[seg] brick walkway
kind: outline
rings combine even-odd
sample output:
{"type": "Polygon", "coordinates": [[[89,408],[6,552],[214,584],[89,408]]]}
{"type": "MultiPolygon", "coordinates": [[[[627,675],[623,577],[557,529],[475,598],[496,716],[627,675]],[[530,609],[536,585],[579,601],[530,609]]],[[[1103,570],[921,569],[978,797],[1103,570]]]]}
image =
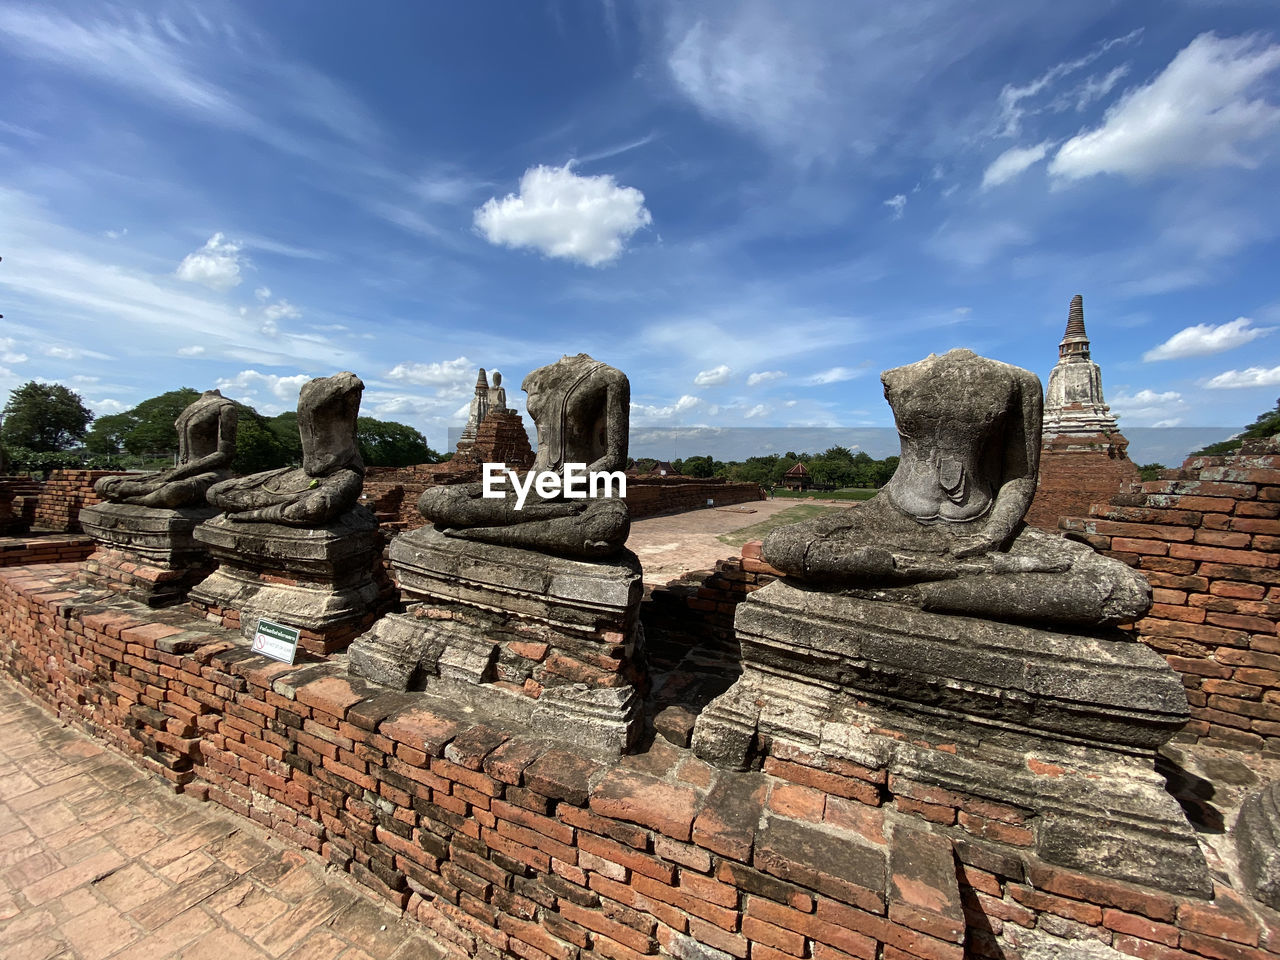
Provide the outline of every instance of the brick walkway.
{"type": "Polygon", "coordinates": [[[174,795],[124,759],[77,732],[63,727],[7,680],[0,680],[0,956],[7,960],[127,960],[278,958],[282,960],[432,960],[443,955],[424,928],[402,922],[397,913],[371,900],[344,874],[328,871],[320,859],[271,839],[254,825],[213,805],[174,795]]]}

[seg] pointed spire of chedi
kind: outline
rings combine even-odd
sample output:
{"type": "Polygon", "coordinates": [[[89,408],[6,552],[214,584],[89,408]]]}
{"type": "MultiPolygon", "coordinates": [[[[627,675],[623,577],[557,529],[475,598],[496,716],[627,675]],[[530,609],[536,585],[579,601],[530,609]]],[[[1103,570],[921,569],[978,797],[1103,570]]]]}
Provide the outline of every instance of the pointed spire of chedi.
{"type": "Polygon", "coordinates": [[[1053,437],[1066,436],[1082,437],[1115,434],[1120,429],[1103,397],[1100,368],[1090,358],[1090,343],[1085,328],[1082,296],[1077,294],[1071,300],[1065,333],[1059,345],[1059,361],[1050,374],[1046,397],[1043,436],[1046,443],[1053,437]]]}
{"type": "Polygon", "coordinates": [[[1088,359],[1090,355],[1090,347],[1084,324],[1083,300],[1082,295],[1076,294],[1070,303],[1068,320],[1065,333],[1059,348],[1060,361],[1071,357],[1088,359]]]}
{"type": "Polygon", "coordinates": [[[1059,359],[1049,375],[1044,408],[1039,480],[1036,495],[1025,521],[1043,530],[1056,531],[1063,516],[1087,516],[1092,503],[1107,501],[1129,483],[1139,480],[1138,470],[1127,456],[1127,442],[1103,397],[1100,367],[1090,359],[1090,343],[1084,326],[1083,297],[1077,294],[1071,300],[1065,333],[1059,345],[1059,359]]]}

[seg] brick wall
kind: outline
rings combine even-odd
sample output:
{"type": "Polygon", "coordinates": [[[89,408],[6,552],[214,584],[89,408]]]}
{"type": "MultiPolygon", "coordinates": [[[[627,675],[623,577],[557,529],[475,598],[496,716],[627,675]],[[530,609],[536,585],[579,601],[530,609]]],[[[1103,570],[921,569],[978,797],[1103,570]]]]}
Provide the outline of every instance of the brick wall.
{"type": "Polygon", "coordinates": [[[674,513],[707,507],[707,500],[713,500],[716,507],[765,499],[766,494],[758,484],[728,481],[723,478],[695,478],[680,476],[642,476],[628,476],[626,500],[633,520],[665,513],[674,513]]]}
{"type": "Polygon", "coordinates": [[[2,476],[0,480],[0,536],[19,536],[28,532],[34,519],[41,483],[26,476],[2,476]]]}
{"type": "Polygon", "coordinates": [[[1092,504],[1106,501],[1140,479],[1137,467],[1126,455],[1127,440],[1119,444],[1100,434],[1092,444],[1079,438],[1055,437],[1042,447],[1038,482],[1035,497],[1026,517],[1027,524],[1046,530],[1057,530],[1060,518],[1087,514],[1092,504]]]}
{"type": "Polygon", "coordinates": [[[1142,641],[1162,653],[1183,678],[1193,718],[1184,733],[1223,746],[1280,753],[1280,637],[1276,636],[1280,610],[1280,451],[1268,442],[1254,442],[1237,456],[1188,459],[1182,467],[1092,508],[1089,516],[1063,518],[1061,531],[1141,570],[1152,583],[1155,602],[1149,615],[1134,626],[1142,641]]]}
{"type": "Polygon", "coordinates": [[[94,492],[93,486],[98,478],[117,474],[122,471],[57,469],[52,471],[41,486],[33,523],[36,528],[61,532],[80,532],[79,513],[82,508],[102,501],[94,492]]]}
{"type": "Polygon", "coordinates": [[[114,744],[178,789],[216,802],[323,856],[437,932],[450,955],[575,960],[588,953],[623,960],[660,952],[686,960],[909,960],[1014,959],[1043,935],[1098,941],[1133,956],[1171,960],[1280,957],[1280,925],[1221,885],[1213,902],[1195,901],[1046,865],[1027,853],[1037,825],[1021,811],[805,751],[775,751],[762,771],[726,775],[660,738],[638,755],[605,763],[403,694],[376,690],[348,677],[342,658],[288,666],[254,655],[226,631],[175,609],[158,616],[127,602],[100,603],[80,591],[70,565],[0,570],[0,666],[59,714],[114,744]]]}
{"type": "Polygon", "coordinates": [[[51,563],[66,563],[83,561],[93,553],[96,545],[92,537],[85,535],[48,535],[39,537],[17,537],[0,542],[0,567],[23,566],[51,563]]]}

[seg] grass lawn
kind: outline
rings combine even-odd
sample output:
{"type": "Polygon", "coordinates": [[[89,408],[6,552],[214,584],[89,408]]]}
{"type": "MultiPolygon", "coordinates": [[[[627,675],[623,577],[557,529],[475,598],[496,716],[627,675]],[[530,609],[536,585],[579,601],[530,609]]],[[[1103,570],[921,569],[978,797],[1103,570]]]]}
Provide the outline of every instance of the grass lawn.
{"type": "Polygon", "coordinates": [[[778,486],[773,493],[776,498],[835,500],[848,500],[863,501],[871,499],[879,490],[872,488],[848,488],[831,491],[814,491],[810,490],[802,492],[785,490],[778,486]]]}
{"type": "Polygon", "coordinates": [[[774,528],[804,520],[829,512],[845,508],[824,504],[798,504],[781,511],[767,519],[718,536],[719,541],[731,546],[740,547],[750,540],[761,539],[774,528]]]}

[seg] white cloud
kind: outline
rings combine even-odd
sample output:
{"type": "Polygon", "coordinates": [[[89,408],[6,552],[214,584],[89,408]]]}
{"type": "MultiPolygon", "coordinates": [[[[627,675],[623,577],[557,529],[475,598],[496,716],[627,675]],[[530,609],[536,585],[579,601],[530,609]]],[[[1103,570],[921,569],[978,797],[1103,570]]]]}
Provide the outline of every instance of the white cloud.
{"type": "Polygon", "coordinates": [[[97,418],[98,417],[119,413],[133,406],[112,398],[105,398],[101,400],[88,400],[87,404],[97,418]]]}
{"type": "Polygon", "coordinates": [[[766,416],[772,411],[766,404],[757,404],[744,414],[744,419],[751,419],[766,416]]]}
{"type": "Polygon", "coordinates": [[[681,396],[675,403],[662,407],[631,402],[631,412],[633,417],[658,420],[670,418],[698,407],[703,402],[697,397],[685,394],[681,396]]]}
{"type": "Polygon", "coordinates": [[[251,369],[242,371],[232,378],[222,378],[215,383],[215,387],[231,398],[258,405],[261,397],[267,397],[266,402],[262,403],[260,412],[272,414],[296,407],[301,387],[312,378],[304,373],[286,377],[273,374],[265,374],[251,369]]]}
{"type": "Polygon", "coordinates": [[[1143,360],[1148,362],[1211,355],[1241,346],[1269,333],[1270,329],[1254,327],[1252,319],[1241,317],[1229,322],[1217,325],[1200,324],[1185,328],[1175,334],[1163,343],[1143,354],[1143,360]]]}
{"type": "MultiPolygon", "coordinates": [[[[1104,41],[1082,57],[1054,65],[1040,76],[1023,86],[1006,85],[1000,93],[996,135],[1006,137],[1016,137],[1020,132],[1024,115],[1041,112],[1024,105],[1024,101],[1029,101],[1053,86],[1061,80],[1090,64],[1114,47],[1127,45],[1139,39],[1144,32],[1141,27],[1125,35],[1104,41]]],[[[1092,77],[1074,95],[1078,103],[1083,98],[1105,95],[1105,90],[1097,92],[1107,81],[1095,81],[1092,77]]],[[[1109,81],[1112,86],[1127,69],[1121,66],[1119,75],[1109,81]]]]}
{"type": "Polygon", "coordinates": [[[728,380],[732,371],[729,366],[722,364],[708,370],[701,371],[694,377],[694,384],[701,387],[725,384],[728,380]]]}
{"type": "Polygon", "coordinates": [[[1128,421],[1132,425],[1154,425],[1159,422],[1168,422],[1172,419],[1171,415],[1187,406],[1180,393],[1176,391],[1157,392],[1150,389],[1143,389],[1131,394],[1122,390],[1110,398],[1110,405],[1112,412],[1128,421]]]}
{"type": "Polygon", "coordinates": [[[777,146],[788,146],[813,151],[816,145],[806,137],[809,121],[828,99],[820,79],[829,69],[826,55],[818,38],[806,37],[798,22],[789,24],[767,8],[743,6],[732,23],[714,25],[704,20],[693,24],[674,45],[667,62],[672,77],[685,96],[705,115],[751,131],[777,146]]]}
{"type": "Polygon", "coordinates": [[[891,208],[893,212],[892,217],[893,220],[899,220],[903,218],[906,205],[908,201],[906,196],[902,194],[898,194],[884,201],[883,205],[891,208]]]}
{"type": "Polygon", "coordinates": [[[201,345],[193,345],[179,348],[177,352],[179,356],[184,356],[189,357],[202,355],[206,352],[206,348],[201,345]]]}
{"type": "Polygon", "coordinates": [[[228,290],[240,284],[242,280],[240,272],[244,259],[240,253],[241,248],[239,244],[224,238],[221,232],[214,234],[201,249],[187,255],[177,269],[176,275],[183,280],[204,285],[216,290],[228,290]]]}
{"type": "Polygon", "coordinates": [[[389,378],[419,385],[450,387],[462,386],[468,389],[474,387],[478,372],[477,366],[464,355],[454,360],[428,363],[401,363],[386,373],[389,378]]]}
{"type": "Polygon", "coordinates": [[[1280,45],[1265,46],[1259,37],[1220,38],[1211,32],[1195,37],[1151,83],[1129,91],[1107,111],[1101,126],[1072,138],[1060,148],[1050,165],[1050,174],[1072,180],[1108,172],[1138,177],[1177,167],[1255,167],[1258,161],[1243,148],[1280,129],[1280,108],[1261,98],[1249,99],[1249,95],[1262,79],[1280,67],[1280,45]]]}
{"type": "Polygon", "coordinates": [[[989,165],[984,173],[981,187],[985,190],[1004,183],[1016,177],[1035,164],[1043,160],[1047,153],[1050,144],[1046,141],[1031,147],[1022,148],[1014,147],[1001,154],[989,165]]]}
{"type": "Polygon", "coordinates": [[[27,355],[16,350],[17,342],[12,338],[0,338],[0,363],[10,364],[15,363],[21,363],[29,360],[27,355]]]}
{"type": "Polygon", "coordinates": [[[636,188],[619,186],[611,175],[581,176],[573,173],[570,163],[562,167],[537,166],[529,168],[521,178],[519,194],[509,194],[501,200],[492,197],[474,212],[474,224],[491,244],[519,248],[535,249],[550,257],[568,259],[596,267],[619,257],[629,237],[653,220],[644,203],[644,194],[636,188]]]}
{"type": "Polygon", "coordinates": [[[753,387],[763,383],[787,377],[787,375],[784,371],[776,370],[764,371],[754,372],[749,375],[747,379],[747,386],[753,387]]]}
{"type": "Polygon", "coordinates": [[[261,302],[265,302],[270,299],[272,292],[269,287],[261,286],[254,290],[254,297],[261,302]]]}
{"type": "Polygon", "coordinates": [[[1238,389],[1254,387],[1268,387],[1280,385],[1280,366],[1270,368],[1250,367],[1243,370],[1230,370],[1216,376],[1207,381],[1205,387],[1212,389],[1238,389]]]}
{"type": "Polygon", "coordinates": [[[273,322],[283,319],[299,319],[302,315],[302,311],[285,299],[281,300],[264,308],[263,315],[267,321],[273,322]]]}
{"type": "Polygon", "coordinates": [[[851,380],[861,375],[863,371],[842,366],[836,366],[803,379],[800,383],[810,386],[823,385],[851,380]]]}

